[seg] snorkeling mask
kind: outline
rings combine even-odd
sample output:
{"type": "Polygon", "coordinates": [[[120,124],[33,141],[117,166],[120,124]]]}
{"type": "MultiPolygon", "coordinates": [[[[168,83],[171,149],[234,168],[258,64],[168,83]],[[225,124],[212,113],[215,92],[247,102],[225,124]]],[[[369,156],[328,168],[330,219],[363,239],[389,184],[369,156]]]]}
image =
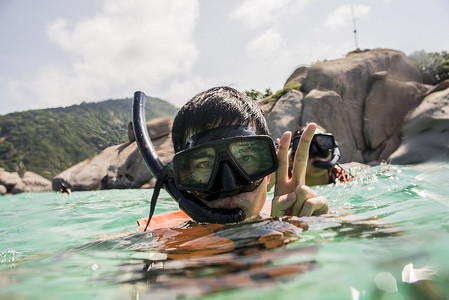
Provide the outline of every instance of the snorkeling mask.
{"type": "Polygon", "coordinates": [[[251,191],[257,188],[265,176],[275,171],[278,163],[273,142],[269,136],[257,136],[252,129],[235,126],[208,131],[191,137],[186,146],[186,150],[176,153],[172,163],[163,166],[151,141],[146,127],[144,103],[146,95],[138,90],[134,95],[132,114],[134,132],[140,153],[153,177],[157,179],[150,205],[150,211],[147,228],[154,212],[160,189],[163,187],[178,204],[180,208],[193,219],[199,222],[216,223],[234,223],[242,221],[247,217],[241,208],[232,209],[210,208],[202,202],[200,198],[208,201],[251,191]],[[199,169],[199,172],[192,172],[199,169]]]}
{"type": "MultiPolygon", "coordinates": [[[[309,150],[309,158],[317,157],[326,158],[332,153],[332,157],[330,161],[317,161],[313,162],[313,165],[318,168],[327,169],[329,170],[333,168],[340,158],[340,152],[337,144],[335,140],[333,135],[329,134],[315,134],[312,139],[309,150]]],[[[298,135],[293,138],[291,143],[291,147],[293,150],[292,156],[296,152],[301,136],[302,135],[298,135]]]]}
{"type": "Polygon", "coordinates": [[[192,192],[202,199],[208,201],[236,195],[240,193],[253,191],[259,186],[264,177],[274,172],[278,164],[273,140],[268,136],[257,135],[253,129],[238,125],[213,129],[194,135],[188,140],[186,149],[175,154],[173,159],[174,179],[178,189],[192,192]]]}

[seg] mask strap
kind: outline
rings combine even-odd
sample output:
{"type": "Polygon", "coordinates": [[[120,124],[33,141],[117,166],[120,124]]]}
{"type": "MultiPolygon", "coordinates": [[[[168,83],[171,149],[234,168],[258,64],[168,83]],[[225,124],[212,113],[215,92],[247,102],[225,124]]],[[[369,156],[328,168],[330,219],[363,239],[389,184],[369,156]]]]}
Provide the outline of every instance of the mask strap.
{"type": "Polygon", "coordinates": [[[146,231],[150,223],[150,221],[154,213],[156,205],[157,200],[161,189],[167,176],[167,174],[164,169],[159,176],[157,178],[152,197],[150,204],[150,211],[148,219],[144,232],[146,231]]]}

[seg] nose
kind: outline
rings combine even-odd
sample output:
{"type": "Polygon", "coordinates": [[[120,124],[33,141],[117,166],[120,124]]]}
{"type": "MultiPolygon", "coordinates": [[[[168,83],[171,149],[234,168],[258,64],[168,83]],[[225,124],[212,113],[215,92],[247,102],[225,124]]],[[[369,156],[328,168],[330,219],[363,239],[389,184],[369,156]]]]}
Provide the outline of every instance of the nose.
{"type": "Polygon", "coordinates": [[[246,180],[239,173],[229,162],[225,161],[221,163],[216,175],[215,182],[212,188],[214,191],[218,191],[223,192],[232,191],[236,190],[242,186],[246,180]]]}

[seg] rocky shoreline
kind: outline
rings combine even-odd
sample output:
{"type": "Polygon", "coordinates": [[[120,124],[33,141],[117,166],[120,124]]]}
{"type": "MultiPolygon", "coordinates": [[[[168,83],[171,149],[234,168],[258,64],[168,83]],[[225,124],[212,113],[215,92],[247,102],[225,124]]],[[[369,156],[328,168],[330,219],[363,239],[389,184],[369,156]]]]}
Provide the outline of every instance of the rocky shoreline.
{"type": "MultiPolygon", "coordinates": [[[[294,131],[308,122],[315,122],[334,134],[342,152],[342,163],[354,162],[371,165],[375,165],[387,162],[394,164],[413,164],[435,159],[447,160],[449,156],[449,81],[444,81],[436,85],[428,77],[423,78],[420,72],[402,52],[386,49],[376,49],[352,54],[340,59],[322,62],[309,67],[301,67],[295,70],[284,85],[301,84],[301,90],[292,89],[278,99],[268,102],[266,98],[256,101],[264,111],[273,137],[277,138],[286,130],[294,131]]],[[[11,193],[30,191],[59,190],[63,182],[74,191],[131,188],[148,188],[154,186],[154,181],[138,152],[131,126],[128,129],[129,142],[107,148],[93,158],[81,162],[55,176],[51,182],[31,172],[26,172],[23,176],[0,169],[0,194],[4,191],[11,193]]],[[[161,118],[147,122],[150,136],[163,163],[169,162],[174,154],[171,141],[172,118],[161,118]]]]}

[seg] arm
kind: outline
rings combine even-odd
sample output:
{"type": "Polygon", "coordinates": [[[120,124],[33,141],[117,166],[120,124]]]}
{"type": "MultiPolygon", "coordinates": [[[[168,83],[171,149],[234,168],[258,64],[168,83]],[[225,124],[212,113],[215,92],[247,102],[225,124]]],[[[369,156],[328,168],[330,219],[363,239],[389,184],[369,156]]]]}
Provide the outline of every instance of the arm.
{"type": "Polygon", "coordinates": [[[277,216],[289,215],[294,216],[307,216],[323,214],[328,212],[328,202],[326,198],[322,196],[318,196],[316,192],[309,187],[305,185],[305,178],[310,144],[317,126],[315,123],[309,123],[303,133],[295,156],[291,180],[288,176],[288,158],[289,146],[292,134],[288,131],[284,133],[280,141],[277,156],[278,156],[279,166],[276,173],[274,197],[272,203],[272,207],[271,216],[277,216]]]}

